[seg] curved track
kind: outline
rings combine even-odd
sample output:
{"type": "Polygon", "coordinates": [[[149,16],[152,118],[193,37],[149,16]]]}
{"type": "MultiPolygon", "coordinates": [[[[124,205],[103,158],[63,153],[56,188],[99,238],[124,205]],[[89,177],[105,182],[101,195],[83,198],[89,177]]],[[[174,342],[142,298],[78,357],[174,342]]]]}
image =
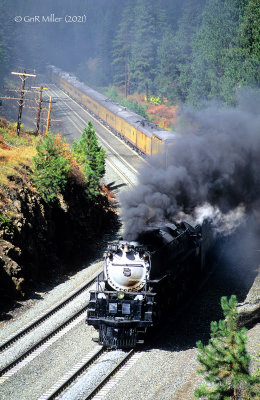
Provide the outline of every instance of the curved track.
{"type": "Polygon", "coordinates": [[[95,128],[100,144],[105,148],[107,153],[106,162],[121,178],[126,184],[131,186],[137,183],[138,170],[137,169],[145,160],[139,155],[119,137],[115,136],[114,132],[108,129],[109,128],[100,122],[93,114],[89,112],[80,104],[72,98],[65,92],[52,83],[51,88],[51,94],[55,97],[60,99],[56,107],[59,111],[64,113],[66,111],[71,114],[65,116],[76,130],[81,134],[86,125],[88,120],[90,119],[95,122],[96,126],[95,128]],[[118,146],[125,149],[124,152],[127,152],[124,157],[118,150],[118,146]],[[133,154],[134,154],[135,163],[138,158],[137,168],[133,165],[133,154]],[[83,112],[84,116],[80,115],[78,111],[79,109],[83,112]],[[72,104],[77,106],[78,110],[75,110],[72,106],[72,104]],[[127,156],[130,160],[130,162],[126,161],[127,156]],[[111,141],[111,135],[113,135],[113,141],[111,141]],[[102,135],[100,130],[100,129],[102,129],[102,135]]]}
{"type": "MultiPolygon", "coordinates": [[[[2,363],[2,369],[0,372],[0,383],[6,382],[13,375],[28,363],[39,355],[53,343],[64,335],[72,328],[84,319],[87,306],[87,302],[79,311],[73,313],[64,314],[65,320],[42,337],[39,341],[36,336],[42,331],[42,327],[45,322],[52,323],[51,317],[53,316],[64,307],[69,304],[90,287],[96,279],[97,275],[72,293],[62,301],[45,313],[41,315],[0,344],[0,352],[6,355],[6,351],[12,354],[12,361],[7,364],[2,363]],[[32,346],[29,337],[36,335],[32,346]],[[22,347],[18,350],[13,348],[17,345],[22,347]],[[20,354],[16,357],[15,351],[20,354]]],[[[121,146],[125,146],[128,162],[124,158],[125,154],[121,147],[119,151],[113,145],[113,140],[110,141],[111,133],[108,129],[103,127],[110,135],[105,138],[98,138],[107,149],[108,157],[108,163],[127,185],[133,185],[136,183],[137,169],[131,164],[132,159],[136,159],[143,160],[119,138],[114,139],[121,142],[121,146]]],[[[71,111],[70,115],[66,116],[81,135],[89,116],[86,110],[72,99],[86,114],[86,119],[79,115],[77,111],[71,109],[70,105],[63,102],[71,111]]],[[[69,373],[69,375],[77,375],[90,366],[94,361],[90,361],[90,352],[87,357],[84,358],[85,362],[84,366],[80,363],[75,365],[73,374],[69,373]]],[[[52,91],[55,96],[60,96],[60,89],[56,87],[52,91]]],[[[63,387],[63,391],[65,386],[71,383],[73,379],[66,374],[69,381],[63,387]]],[[[124,361],[120,362],[116,369],[121,368],[122,363],[127,361],[130,356],[124,361]]],[[[67,98],[69,96],[62,91],[62,95],[67,98]]],[[[106,377],[106,381],[111,378],[106,377]]],[[[95,393],[99,389],[95,388],[95,393]]],[[[57,105],[60,109],[62,106],[57,105]]],[[[96,122],[101,125],[99,121],[96,122]]]]}

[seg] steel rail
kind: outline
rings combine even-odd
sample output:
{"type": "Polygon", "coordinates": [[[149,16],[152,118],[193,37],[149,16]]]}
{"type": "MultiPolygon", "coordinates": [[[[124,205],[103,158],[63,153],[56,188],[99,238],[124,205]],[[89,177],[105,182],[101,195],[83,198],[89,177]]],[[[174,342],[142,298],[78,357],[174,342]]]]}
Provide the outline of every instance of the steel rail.
{"type": "Polygon", "coordinates": [[[41,339],[31,347],[23,353],[16,358],[16,359],[6,366],[0,371],[0,382],[5,379],[5,374],[16,366],[23,361],[33,353],[37,351],[38,349],[49,341],[56,335],[66,328],[67,327],[73,322],[82,314],[87,310],[88,304],[85,305],[85,306],[68,318],[59,326],[50,332],[43,338],[41,339]]]}
{"type": "MultiPolygon", "coordinates": [[[[120,160],[120,161],[127,169],[131,170],[131,174],[138,175],[138,171],[121,156],[117,152],[104,138],[99,135],[101,134],[96,133],[101,143],[110,150],[112,154],[114,154],[116,158],[120,160]]],[[[132,186],[133,182],[122,171],[115,163],[111,161],[111,159],[106,158],[106,162],[113,165],[113,169],[115,169],[119,174],[124,176],[127,182],[132,186]]],[[[112,131],[108,129],[106,125],[99,120],[96,119],[90,112],[83,108],[86,113],[104,128],[108,130],[109,133],[115,135],[112,131]]],[[[78,113],[77,111],[70,107],[68,103],[65,103],[65,106],[69,108],[72,113],[80,120],[85,124],[86,122],[78,113]]],[[[60,91],[70,98],[69,99],[77,104],[77,106],[82,108],[82,105],[76,101],[59,87],[55,85],[56,89],[60,91]]],[[[75,127],[81,132],[83,132],[79,125],[79,123],[76,124],[67,114],[66,116],[75,127]]],[[[52,92],[57,96],[60,95],[51,87],[52,92]]],[[[64,100],[60,98],[60,100],[63,104],[64,100]]],[[[139,155],[134,152],[134,153],[137,157],[139,155]]],[[[118,140],[123,141],[117,137],[118,140]]],[[[124,145],[126,143],[123,140],[124,145]]],[[[128,145],[128,149],[130,149],[128,145]]]]}
{"type": "Polygon", "coordinates": [[[107,374],[102,380],[85,398],[85,400],[89,400],[93,398],[102,388],[117,372],[121,369],[130,358],[134,355],[135,351],[134,349],[131,349],[115,367],[108,373],[107,374]]]}
{"type": "MultiPolygon", "coordinates": [[[[128,185],[133,186],[134,184],[130,178],[109,158],[107,156],[106,161],[121,177],[128,185]]],[[[105,140],[101,137],[98,135],[100,142],[103,142],[115,156],[115,157],[119,159],[122,164],[127,168],[129,168],[130,164],[125,161],[105,140]]],[[[74,126],[79,132],[83,132],[82,131],[78,122],[73,121],[71,117],[67,115],[66,116],[66,117],[74,126]]],[[[76,116],[83,122],[85,122],[82,117],[80,117],[78,113],[74,110],[69,107],[75,116],[76,116]]],[[[132,173],[137,175],[137,171],[132,166],[132,173]]],[[[57,97],[59,95],[53,90],[55,89],[51,89],[53,93],[55,93],[57,97]]],[[[63,92],[60,88],[57,87],[57,89],[63,92]]],[[[62,103],[65,100],[61,100],[62,103]]],[[[68,106],[67,103],[66,106],[68,106]]]]}
{"type": "MultiPolygon", "coordinates": [[[[53,83],[48,86],[54,86],[58,89],[66,96],[78,106],[87,114],[98,124],[100,125],[116,138],[119,141],[123,144],[134,154],[143,161],[147,163],[146,157],[148,157],[141,152],[140,156],[140,152],[134,144],[127,140],[127,138],[121,136],[119,132],[115,130],[108,124],[97,115],[85,105],[81,103],[76,99],[69,93],[64,90],[63,88],[59,87],[57,83],[53,83]]],[[[73,111],[72,107],[67,106],[72,110],[70,111],[73,111]]],[[[62,100],[65,102],[65,99],[62,100]]]]}
{"type": "Polygon", "coordinates": [[[8,338],[8,339],[1,343],[0,347],[0,351],[4,350],[12,344],[31,331],[41,324],[56,313],[58,311],[64,307],[82,293],[90,287],[95,281],[102,271],[100,270],[94,277],[90,279],[79,288],[72,292],[70,295],[50,309],[50,310],[43,314],[39,317],[35,319],[26,326],[21,329],[14,335],[8,338]]]}
{"type": "Polygon", "coordinates": [[[107,351],[104,347],[97,349],[99,350],[94,349],[94,354],[93,352],[85,357],[78,363],[76,365],[73,369],[66,374],[48,390],[42,395],[37,400],[53,400],[68,387],[84,372],[99,358],[107,351]]]}

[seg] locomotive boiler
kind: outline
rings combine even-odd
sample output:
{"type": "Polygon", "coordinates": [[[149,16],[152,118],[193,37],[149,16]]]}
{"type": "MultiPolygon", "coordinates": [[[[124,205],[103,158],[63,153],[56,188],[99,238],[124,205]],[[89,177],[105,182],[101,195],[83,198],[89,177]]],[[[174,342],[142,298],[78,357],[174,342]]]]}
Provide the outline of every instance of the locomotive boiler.
{"type": "Polygon", "coordinates": [[[210,246],[208,227],[206,223],[201,226],[194,227],[185,222],[180,223],[169,223],[149,228],[138,237],[137,241],[120,240],[116,243],[109,244],[105,253],[102,277],[97,279],[96,288],[90,292],[90,300],[88,308],[86,323],[95,327],[99,333],[98,344],[111,348],[131,348],[142,341],[142,335],[146,330],[159,322],[163,316],[169,315],[178,305],[191,286],[202,277],[206,267],[205,258],[210,246]]]}

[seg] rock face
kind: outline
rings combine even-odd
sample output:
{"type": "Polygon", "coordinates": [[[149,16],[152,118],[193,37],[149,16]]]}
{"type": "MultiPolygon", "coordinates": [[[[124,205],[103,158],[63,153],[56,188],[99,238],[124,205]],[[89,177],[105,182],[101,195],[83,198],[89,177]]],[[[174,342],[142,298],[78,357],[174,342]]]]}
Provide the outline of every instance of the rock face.
{"type": "Polygon", "coordinates": [[[59,197],[57,202],[52,205],[47,205],[28,183],[19,178],[15,178],[15,185],[11,188],[1,188],[0,207],[0,213],[6,217],[0,220],[0,304],[8,302],[25,295],[29,287],[33,287],[35,282],[46,281],[54,273],[63,273],[78,261],[83,260],[100,239],[103,233],[115,219],[115,215],[111,209],[105,195],[100,195],[94,202],[89,200],[86,195],[83,187],[71,180],[64,195],[59,197]]]}
{"type": "Polygon", "coordinates": [[[241,326],[245,326],[250,329],[253,326],[257,323],[260,322],[260,269],[255,279],[253,284],[247,296],[247,297],[243,303],[239,304],[238,308],[239,318],[239,322],[241,326]]]}

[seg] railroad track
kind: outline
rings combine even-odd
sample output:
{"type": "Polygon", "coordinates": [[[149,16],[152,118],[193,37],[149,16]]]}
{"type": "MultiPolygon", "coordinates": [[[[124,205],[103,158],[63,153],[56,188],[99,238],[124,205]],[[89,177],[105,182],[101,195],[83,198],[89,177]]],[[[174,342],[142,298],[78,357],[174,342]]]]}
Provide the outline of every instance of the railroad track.
{"type": "MultiPolygon", "coordinates": [[[[111,166],[126,184],[132,186],[136,183],[136,177],[139,174],[136,168],[135,168],[122,157],[108,142],[108,141],[97,132],[96,132],[100,142],[105,148],[109,150],[110,155],[107,155],[106,160],[107,164],[111,166]],[[126,171],[127,169],[127,175],[122,169],[122,165],[126,171]]],[[[63,107],[67,107],[70,112],[71,112],[71,116],[67,115],[65,116],[75,128],[78,132],[82,133],[83,130],[86,125],[86,120],[63,99],[62,98],[59,93],[68,98],[84,111],[87,117],[92,119],[100,126],[108,131],[110,135],[115,133],[105,125],[93,115],[94,114],[89,112],[65,92],[54,84],[51,84],[51,90],[55,97],[59,97],[61,104],[62,102],[62,107],[58,105],[56,106],[60,111],[64,111],[63,107]],[[71,118],[72,115],[76,117],[76,121],[71,118]]],[[[118,140],[126,146],[128,150],[132,151],[136,155],[134,156],[140,158],[144,162],[142,157],[139,155],[130,147],[123,141],[117,137],[117,141],[118,140]]]]}
{"type": "MultiPolygon", "coordinates": [[[[116,382],[112,382],[110,386],[106,385],[112,380],[116,373],[118,373],[122,371],[122,369],[129,360],[135,353],[136,352],[132,349],[131,349],[114,368],[103,377],[102,381],[97,384],[93,390],[89,393],[85,399],[86,400],[95,399],[96,400],[100,399],[101,400],[110,389],[116,382]]],[[[126,368],[123,372],[123,375],[126,371],[126,368]]]]}
{"type": "MultiPolygon", "coordinates": [[[[74,368],[65,375],[47,391],[43,395],[38,398],[38,400],[53,400],[57,398],[63,398],[62,394],[66,390],[68,390],[67,395],[68,398],[73,398],[76,392],[78,387],[86,400],[95,399],[102,399],[109,390],[136,361],[133,357],[136,353],[133,349],[123,354],[113,367],[109,368],[107,372],[102,375],[96,384],[91,384],[93,381],[93,374],[89,379],[91,389],[87,388],[79,379],[83,378],[84,380],[88,381],[88,374],[91,374],[91,367],[94,365],[98,370],[98,363],[104,362],[103,356],[113,354],[113,351],[109,351],[102,347],[98,346],[78,363],[74,368]],[[73,388],[73,383],[78,380],[76,385],[73,388]],[[128,363],[132,359],[132,363],[128,363]],[[70,392],[74,389],[73,393],[70,392]]],[[[139,358],[141,353],[138,353],[136,358],[139,358]]]]}
{"type": "Polygon", "coordinates": [[[79,362],[79,363],[75,365],[73,369],[67,373],[59,380],[48,390],[44,394],[37,399],[40,400],[52,400],[56,398],[66,389],[83,373],[96,361],[107,351],[102,347],[98,346],[98,348],[96,348],[79,362]]]}
{"type": "MultiPolygon", "coordinates": [[[[96,276],[83,285],[78,289],[73,292],[65,299],[52,308],[47,312],[41,315],[32,321],[13,335],[0,343],[0,352],[6,359],[9,363],[2,363],[2,369],[0,372],[0,383],[3,383],[27,364],[39,355],[48,347],[84,319],[87,304],[78,311],[72,314],[65,315],[65,309],[63,316],[67,319],[51,330],[51,328],[39,341],[38,338],[41,333],[40,330],[46,321],[49,329],[52,324],[51,317],[87,290],[95,282],[96,276]],[[33,336],[34,340],[31,339],[33,336]]],[[[108,162],[121,178],[127,185],[134,185],[133,177],[137,175],[137,171],[134,167],[121,157],[115,149],[105,140],[100,137],[100,141],[107,147],[112,155],[109,158],[108,162]],[[127,171],[122,171],[122,164],[127,171]]],[[[67,116],[80,133],[84,130],[81,128],[86,126],[86,119],[83,118],[69,106],[69,109],[73,111],[73,117],[67,116]]],[[[95,356],[91,357],[92,361],[84,359],[84,366],[76,364],[71,375],[76,376],[89,368],[94,361],[95,356]]],[[[64,387],[73,381],[72,377],[67,377],[70,382],[67,382],[64,387]]],[[[114,370],[118,370],[124,362],[123,360],[114,370]]],[[[103,381],[103,385],[110,378],[106,377],[103,381]]],[[[130,355],[124,357],[125,363],[130,355]]],[[[95,387],[95,393],[99,390],[95,387]]],[[[138,157],[136,153],[132,150],[133,153],[138,157]]],[[[69,96],[62,91],[65,96],[69,96]]],[[[74,100],[70,98],[73,101],[78,105],[74,100]]],[[[58,314],[56,320],[58,320],[58,314]]]]}
{"type": "MultiPolygon", "coordinates": [[[[144,154],[139,151],[133,144],[126,140],[126,138],[122,137],[117,131],[112,128],[99,117],[84,105],[81,104],[68,93],[62,89],[56,84],[53,83],[48,86],[53,87],[60,91],[63,95],[75,104],[89,117],[108,132],[114,136],[116,136],[117,140],[121,142],[125,147],[143,162],[147,162],[147,155],[144,154]]],[[[63,102],[66,108],[67,107],[73,112],[75,112],[67,103],[63,102]]],[[[96,134],[102,139],[98,133],[96,134]]],[[[60,97],[59,94],[58,97],[60,97]]]]}
{"type": "Polygon", "coordinates": [[[64,307],[78,296],[85,291],[95,282],[96,278],[100,275],[101,271],[99,271],[96,275],[85,283],[79,288],[74,291],[67,297],[45,313],[35,319],[26,326],[19,330],[16,334],[11,336],[0,344],[0,353],[12,344],[31,331],[52,316],[58,311],[64,307]]]}
{"type": "MultiPolygon", "coordinates": [[[[82,321],[85,317],[85,313],[87,309],[88,303],[87,301],[86,304],[77,311],[73,313],[64,321],[52,330],[47,333],[43,338],[37,341],[27,349],[19,354],[15,359],[7,364],[0,372],[0,383],[3,383],[26,364],[31,361],[54,342],[60,338],[73,327],[82,321]]],[[[57,305],[47,312],[43,314],[38,318],[34,320],[28,325],[2,343],[0,348],[2,352],[7,349],[13,344],[38,327],[44,322],[75,299],[81,294],[88,290],[95,281],[100,272],[92,278],[78,289],[73,292],[65,299],[57,304],[57,305]]]]}

